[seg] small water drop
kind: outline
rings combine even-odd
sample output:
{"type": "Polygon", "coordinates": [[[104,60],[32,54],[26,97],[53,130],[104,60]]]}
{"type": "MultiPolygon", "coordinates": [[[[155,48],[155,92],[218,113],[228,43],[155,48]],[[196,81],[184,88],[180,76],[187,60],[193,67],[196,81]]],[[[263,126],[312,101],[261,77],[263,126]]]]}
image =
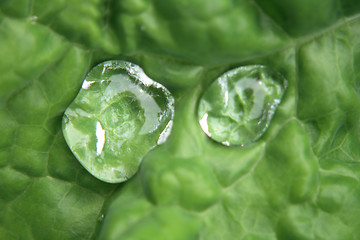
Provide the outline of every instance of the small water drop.
{"type": "Polygon", "coordinates": [[[165,142],[171,131],[174,113],[174,100],[171,94],[165,87],[149,78],[139,66],[125,61],[108,61],[95,66],[88,74],[77,96],[64,113],[63,122],[63,133],[68,146],[79,161],[92,175],[104,181],[113,183],[125,181],[136,173],[142,159],[152,148],[165,142]]]}
{"type": "Polygon", "coordinates": [[[103,221],[105,217],[104,214],[101,214],[98,218],[99,223],[100,222],[104,222],[103,221]]]}
{"type": "Polygon", "coordinates": [[[36,23],[38,20],[38,16],[30,16],[29,18],[28,16],[28,21],[30,21],[32,23],[36,23]]]}
{"type": "Polygon", "coordinates": [[[253,142],[262,136],[268,127],[286,89],[287,82],[282,76],[261,65],[251,65],[237,68],[227,72],[218,78],[204,93],[200,100],[198,108],[198,120],[203,131],[212,139],[227,146],[233,146],[235,145],[244,146],[253,142]]]}

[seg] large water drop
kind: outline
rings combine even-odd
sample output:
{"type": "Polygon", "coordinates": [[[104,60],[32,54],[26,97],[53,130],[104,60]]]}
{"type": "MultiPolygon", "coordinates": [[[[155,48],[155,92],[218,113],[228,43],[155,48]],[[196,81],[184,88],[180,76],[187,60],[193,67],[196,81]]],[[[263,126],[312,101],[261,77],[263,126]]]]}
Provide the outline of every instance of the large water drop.
{"type": "Polygon", "coordinates": [[[171,94],[165,87],[149,78],[139,66],[123,61],[107,61],[96,66],[90,71],[83,83],[80,91],[75,99],[66,110],[63,119],[63,133],[68,146],[79,161],[92,175],[104,181],[113,183],[125,181],[136,173],[143,157],[154,147],[166,141],[171,131],[174,112],[174,100],[171,94]]]}
{"type": "Polygon", "coordinates": [[[237,68],[227,72],[221,76],[214,82],[210,86],[204,93],[200,100],[198,108],[198,120],[203,131],[211,138],[216,141],[228,146],[233,145],[247,145],[259,139],[264,133],[268,127],[285,91],[287,82],[282,76],[261,65],[251,65],[237,68]]]}

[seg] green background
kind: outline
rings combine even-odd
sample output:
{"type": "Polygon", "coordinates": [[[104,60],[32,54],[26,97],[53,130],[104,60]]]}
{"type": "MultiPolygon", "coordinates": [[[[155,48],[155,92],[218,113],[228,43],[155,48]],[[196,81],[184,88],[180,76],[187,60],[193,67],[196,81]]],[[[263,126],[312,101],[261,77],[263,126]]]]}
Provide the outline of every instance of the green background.
{"type": "Polygon", "coordinates": [[[236,239],[257,240],[360,239],[360,196],[359,181],[360,139],[359,118],[360,2],[353,0],[236,0],[147,0],[114,0],[110,1],[90,0],[1,0],[0,6],[0,239],[155,239],[236,239]],[[64,111],[76,96],[88,71],[98,63],[110,59],[129,60],[141,66],[148,75],[168,88],[175,97],[176,106],[173,132],[167,142],[147,155],[138,174],[125,184],[113,185],[98,181],[83,169],[68,149],[61,132],[61,119],[64,111]],[[231,148],[215,143],[204,134],[198,124],[196,114],[198,99],[210,83],[227,70],[247,64],[263,64],[285,76],[288,81],[288,88],[267,132],[250,148],[231,148]]]}

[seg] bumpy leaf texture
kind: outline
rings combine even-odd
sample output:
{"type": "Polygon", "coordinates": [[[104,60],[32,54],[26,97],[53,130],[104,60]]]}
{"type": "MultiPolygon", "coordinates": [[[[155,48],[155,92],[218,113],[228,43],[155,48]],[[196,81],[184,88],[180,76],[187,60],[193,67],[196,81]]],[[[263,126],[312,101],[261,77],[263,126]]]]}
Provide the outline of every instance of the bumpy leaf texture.
{"type": "Polygon", "coordinates": [[[360,101],[359,97],[360,57],[360,2],[353,0],[327,0],[323,1],[301,0],[288,1],[284,0],[167,0],[77,0],[2,0],[0,6],[0,239],[123,239],[192,239],[261,240],[360,239],[360,147],[360,101]],[[108,184],[95,179],[81,167],[69,150],[61,132],[61,116],[80,89],[83,78],[93,65],[108,59],[124,59],[140,65],[149,76],[169,89],[175,97],[176,106],[173,132],[167,142],[147,155],[137,175],[124,184],[108,184]],[[250,64],[265,65],[283,75],[288,81],[288,88],[266,133],[254,144],[248,147],[227,147],[210,140],[200,128],[196,115],[198,99],[213,81],[229,69],[250,64]]]}

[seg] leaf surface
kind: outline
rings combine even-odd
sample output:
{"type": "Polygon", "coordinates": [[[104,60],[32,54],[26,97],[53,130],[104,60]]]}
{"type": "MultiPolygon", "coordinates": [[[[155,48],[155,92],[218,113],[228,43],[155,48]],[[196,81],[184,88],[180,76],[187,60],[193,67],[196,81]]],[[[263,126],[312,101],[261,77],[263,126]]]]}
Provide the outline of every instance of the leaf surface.
{"type": "Polygon", "coordinates": [[[360,200],[359,179],[360,110],[359,89],[360,31],[359,4],[350,0],[339,1],[331,0],[314,3],[310,1],[207,1],[144,1],[75,1],[57,0],[49,1],[33,0],[13,1],[5,0],[0,3],[0,133],[0,239],[152,239],[155,234],[158,239],[302,239],[360,239],[360,200]],[[137,175],[128,182],[120,185],[106,184],[95,179],[80,166],[66,145],[60,129],[62,114],[79,91],[83,79],[91,67],[104,60],[125,59],[140,65],[149,76],[169,89],[175,97],[176,107],[173,131],[166,143],[150,152],[145,158],[137,175]],[[260,63],[281,74],[288,80],[288,87],[267,131],[256,143],[248,147],[227,147],[216,143],[207,137],[197,122],[197,102],[207,87],[218,77],[231,68],[260,63]]]}

